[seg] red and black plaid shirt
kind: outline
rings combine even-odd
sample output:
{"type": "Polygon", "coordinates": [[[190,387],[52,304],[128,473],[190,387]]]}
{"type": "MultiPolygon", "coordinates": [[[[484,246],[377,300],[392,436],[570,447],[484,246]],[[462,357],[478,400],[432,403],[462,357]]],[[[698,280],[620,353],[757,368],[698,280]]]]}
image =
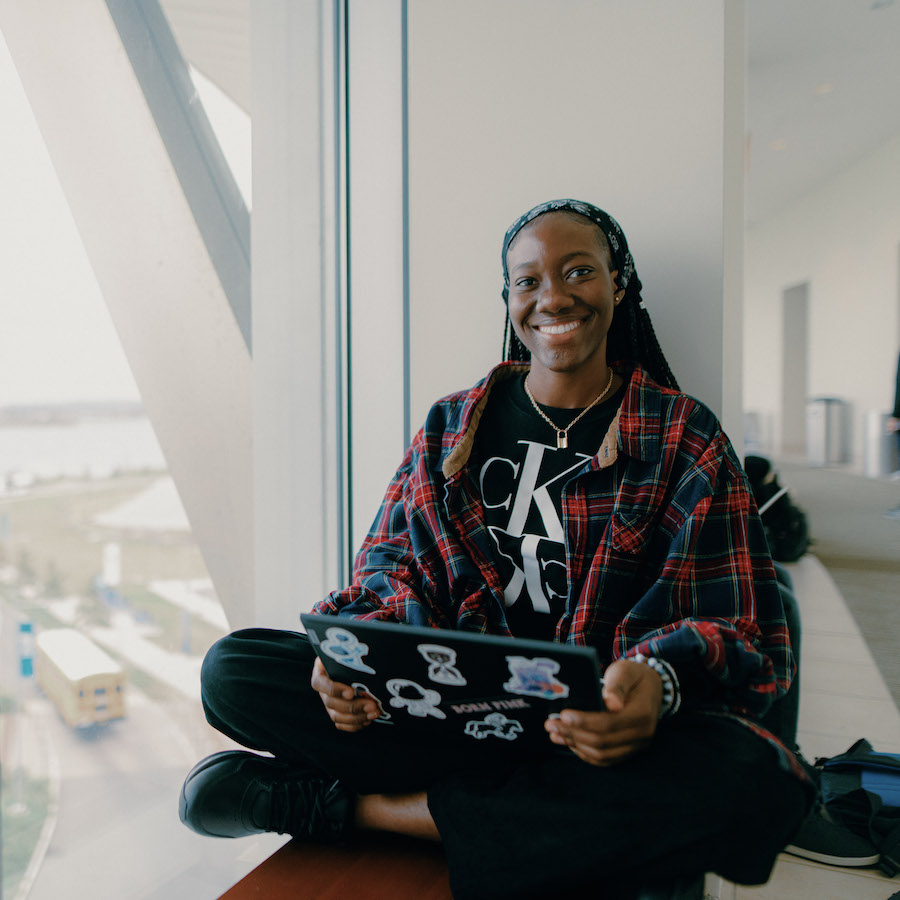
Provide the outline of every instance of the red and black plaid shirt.
{"type": "MultiPolygon", "coordinates": [[[[715,416],[697,400],[656,385],[639,367],[630,372],[622,405],[595,457],[571,478],[562,492],[569,591],[556,640],[596,646],[603,664],[638,652],[670,661],[679,675],[685,706],[758,718],[789,686],[794,664],[781,603],[763,529],[742,469],[715,416]]],[[[318,604],[315,612],[507,634],[502,587],[493,566],[481,499],[468,464],[477,427],[493,382],[523,372],[520,364],[504,363],[473,388],[435,403],[390,484],[377,517],[356,559],[352,584],[318,604]]]]}

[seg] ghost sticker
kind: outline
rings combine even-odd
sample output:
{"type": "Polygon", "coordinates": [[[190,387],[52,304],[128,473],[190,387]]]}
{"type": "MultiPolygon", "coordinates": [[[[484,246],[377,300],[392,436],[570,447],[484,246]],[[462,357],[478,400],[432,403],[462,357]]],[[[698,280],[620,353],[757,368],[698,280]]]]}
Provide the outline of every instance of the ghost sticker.
{"type": "Polygon", "coordinates": [[[362,661],[362,657],[368,653],[368,645],[359,641],[357,637],[348,630],[337,627],[329,627],[326,631],[326,638],[320,645],[323,652],[342,665],[360,672],[375,673],[375,670],[362,661]]]}
{"type": "Polygon", "coordinates": [[[483,720],[471,720],[466,723],[465,733],[479,740],[492,736],[509,741],[517,739],[518,734],[523,733],[523,728],[518,721],[509,719],[500,712],[489,713],[483,720]]]}
{"type": "Polygon", "coordinates": [[[392,695],[390,705],[399,709],[405,707],[409,714],[422,718],[430,715],[436,718],[445,719],[447,715],[436,706],[441,702],[441,695],[435,690],[424,688],[412,681],[401,678],[389,679],[386,686],[392,695]]]}
{"type": "Polygon", "coordinates": [[[504,684],[504,689],[511,693],[537,697],[550,700],[563,699],[569,695],[569,687],[558,680],[555,676],[561,666],[557,661],[544,657],[531,659],[520,656],[506,656],[512,678],[504,684]]]}
{"type": "Polygon", "coordinates": [[[354,689],[356,697],[364,698],[374,700],[380,715],[372,721],[376,723],[384,723],[391,724],[391,715],[384,710],[382,702],[369,689],[366,685],[355,681],[351,686],[354,689]]]}
{"type": "Polygon", "coordinates": [[[465,678],[455,666],[457,654],[455,650],[441,645],[431,644],[420,644],[417,649],[429,664],[428,675],[430,680],[447,685],[459,686],[467,683],[465,678]]]}

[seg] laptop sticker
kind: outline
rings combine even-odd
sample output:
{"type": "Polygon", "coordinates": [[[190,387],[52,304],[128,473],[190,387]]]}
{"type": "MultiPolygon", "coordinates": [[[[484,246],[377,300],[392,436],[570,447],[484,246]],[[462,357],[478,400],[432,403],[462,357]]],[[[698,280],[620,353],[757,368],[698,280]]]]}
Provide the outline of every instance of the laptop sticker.
{"type": "Polygon", "coordinates": [[[354,690],[357,697],[362,697],[373,700],[376,703],[379,715],[373,722],[380,723],[392,724],[390,713],[386,712],[380,699],[372,693],[366,685],[355,681],[351,686],[354,690]]]}
{"type": "Polygon", "coordinates": [[[390,705],[398,709],[405,708],[409,714],[422,718],[430,715],[436,718],[445,719],[446,715],[443,711],[437,708],[441,701],[441,695],[436,691],[428,688],[424,688],[412,681],[401,678],[394,678],[387,681],[386,686],[392,695],[390,705]]]}
{"type": "Polygon", "coordinates": [[[520,656],[506,656],[511,677],[503,686],[505,690],[511,693],[537,697],[550,700],[562,699],[568,696],[570,688],[555,677],[561,665],[555,660],[543,657],[531,659],[520,656]]]}
{"type": "Polygon", "coordinates": [[[455,650],[441,645],[431,644],[420,644],[417,649],[429,664],[428,675],[430,680],[447,685],[460,686],[467,683],[465,678],[455,666],[457,655],[455,650]]]}
{"type": "Polygon", "coordinates": [[[518,735],[523,732],[523,727],[518,721],[509,719],[501,713],[495,712],[488,715],[482,720],[471,720],[466,723],[465,733],[479,740],[492,736],[509,741],[515,740],[518,735]]]}
{"type": "Polygon", "coordinates": [[[362,657],[368,653],[369,649],[368,645],[362,642],[351,632],[345,629],[337,627],[329,627],[326,631],[326,638],[320,645],[323,652],[342,665],[355,670],[374,674],[375,670],[362,661],[362,657]]]}

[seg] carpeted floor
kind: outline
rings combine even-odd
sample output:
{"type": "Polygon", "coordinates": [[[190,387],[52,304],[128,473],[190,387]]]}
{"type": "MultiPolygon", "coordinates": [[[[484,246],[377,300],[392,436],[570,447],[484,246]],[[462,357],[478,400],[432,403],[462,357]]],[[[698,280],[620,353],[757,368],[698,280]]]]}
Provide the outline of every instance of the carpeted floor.
{"type": "Polygon", "coordinates": [[[900,708],[900,519],[885,519],[885,511],[900,504],[900,481],[866,478],[839,468],[811,468],[795,462],[775,461],[780,484],[789,486],[792,498],[807,514],[813,544],[811,550],[821,561],[836,583],[868,644],[882,675],[896,702],[900,708]]]}

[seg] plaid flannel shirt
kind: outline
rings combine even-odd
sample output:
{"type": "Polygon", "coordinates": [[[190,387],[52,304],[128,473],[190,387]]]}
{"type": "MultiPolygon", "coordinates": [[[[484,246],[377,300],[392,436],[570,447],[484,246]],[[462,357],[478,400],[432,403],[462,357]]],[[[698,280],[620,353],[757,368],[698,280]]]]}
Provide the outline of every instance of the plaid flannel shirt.
{"type": "MultiPolygon", "coordinates": [[[[685,706],[757,719],[790,685],[794,664],[774,572],[759,516],[740,463],[714,415],[698,401],[676,391],[660,388],[638,367],[628,374],[623,402],[595,457],[569,479],[562,494],[569,587],[566,609],[557,627],[557,640],[596,646],[602,664],[639,653],[668,660],[678,673],[685,706]]],[[[433,406],[390,484],[377,517],[356,558],[352,583],[315,606],[315,612],[507,634],[502,586],[491,562],[491,546],[479,493],[468,464],[478,423],[495,380],[523,372],[521,364],[503,363],[472,389],[446,397],[433,406]]]]}

